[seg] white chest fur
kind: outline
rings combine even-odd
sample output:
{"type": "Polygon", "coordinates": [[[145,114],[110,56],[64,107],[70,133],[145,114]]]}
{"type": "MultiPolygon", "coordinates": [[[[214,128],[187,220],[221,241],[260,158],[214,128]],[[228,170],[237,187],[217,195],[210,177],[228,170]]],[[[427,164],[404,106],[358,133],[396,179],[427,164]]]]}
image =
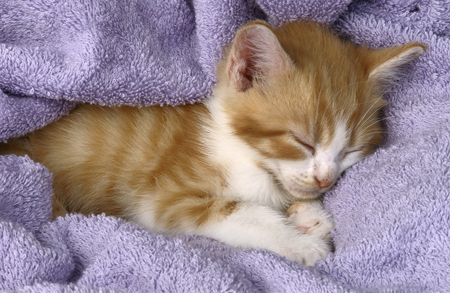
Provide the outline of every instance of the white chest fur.
{"type": "Polygon", "coordinates": [[[208,107],[212,113],[214,125],[207,127],[205,139],[205,144],[210,145],[209,152],[210,159],[224,170],[227,181],[227,185],[222,192],[223,196],[243,201],[266,205],[278,210],[286,208],[289,196],[287,194],[277,182],[273,176],[261,167],[261,161],[259,153],[244,142],[234,135],[229,127],[226,115],[221,111],[220,106],[213,102],[208,102],[208,107]]]}

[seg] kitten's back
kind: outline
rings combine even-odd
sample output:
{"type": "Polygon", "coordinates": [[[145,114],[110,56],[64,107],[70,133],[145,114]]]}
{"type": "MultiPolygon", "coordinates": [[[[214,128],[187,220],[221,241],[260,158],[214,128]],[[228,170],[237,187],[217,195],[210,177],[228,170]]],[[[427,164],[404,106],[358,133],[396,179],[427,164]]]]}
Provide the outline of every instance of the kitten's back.
{"type": "Polygon", "coordinates": [[[126,217],[126,209],[131,209],[135,199],[130,196],[140,194],[147,194],[156,188],[156,184],[168,185],[164,180],[177,180],[176,184],[168,184],[188,189],[189,185],[199,181],[197,177],[202,176],[202,156],[199,130],[208,118],[208,110],[202,104],[176,107],[147,107],[143,108],[127,107],[107,107],[85,104],[78,107],[57,122],[53,123],[22,138],[10,140],[8,145],[3,146],[2,153],[28,154],[34,160],[45,165],[55,176],[53,185],[56,198],[71,212],[80,212],[86,214],[97,213],[126,217]],[[200,167],[190,172],[192,164],[200,167]]]}

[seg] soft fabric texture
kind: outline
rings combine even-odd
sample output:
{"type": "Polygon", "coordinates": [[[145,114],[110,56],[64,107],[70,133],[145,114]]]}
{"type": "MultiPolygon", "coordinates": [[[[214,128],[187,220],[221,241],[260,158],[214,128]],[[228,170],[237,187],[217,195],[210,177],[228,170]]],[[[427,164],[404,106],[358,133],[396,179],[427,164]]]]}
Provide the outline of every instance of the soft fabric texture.
{"type": "Polygon", "coordinates": [[[398,45],[411,41],[420,41],[430,46],[424,55],[405,68],[403,78],[390,87],[385,96],[389,102],[384,111],[386,138],[376,153],[347,170],[335,187],[325,195],[325,205],[334,217],[337,226],[333,232],[336,252],[310,269],[268,251],[238,249],[225,246],[213,240],[196,236],[165,236],[149,232],[133,224],[112,217],[71,215],[51,222],[51,176],[45,168],[26,157],[0,156],[0,290],[14,290],[20,292],[261,292],[345,292],[349,291],[394,292],[446,292],[450,291],[450,50],[450,0],[354,0],[285,1],[203,0],[196,1],[104,0],[8,0],[0,3],[0,140],[18,136],[50,123],[68,112],[76,102],[92,102],[107,105],[149,105],[194,103],[209,95],[215,80],[214,69],[223,49],[240,25],[254,18],[261,18],[277,25],[290,20],[311,19],[332,25],[339,34],[357,43],[376,48],[398,45]]]}

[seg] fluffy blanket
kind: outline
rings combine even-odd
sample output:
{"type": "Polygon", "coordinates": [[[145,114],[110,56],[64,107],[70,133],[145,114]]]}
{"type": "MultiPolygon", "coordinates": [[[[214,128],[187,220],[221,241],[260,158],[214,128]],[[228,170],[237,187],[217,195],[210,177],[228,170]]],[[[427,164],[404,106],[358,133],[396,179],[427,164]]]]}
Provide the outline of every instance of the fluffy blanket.
{"type": "Polygon", "coordinates": [[[23,292],[187,292],[346,292],[350,291],[379,292],[450,292],[450,13],[450,0],[279,0],[180,0],[162,1],[140,0],[10,0],[0,2],[0,140],[21,135],[54,121],[69,111],[76,102],[90,102],[108,105],[141,105],[193,103],[206,97],[215,81],[214,68],[224,45],[228,43],[239,26],[251,19],[260,18],[277,25],[290,20],[311,19],[332,25],[339,34],[357,43],[376,48],[418,41],[429,45],[427,53],[405,68],[405,75],[385,94],[389,104],[385,109],[386,138],[376,153],[349,169],[338,183],[325,197],[325,204],[337,223],[333,235],[336,251],[311,269],[267,251],[235,249],[206,238],[194,236],[166,236],[149,232],[134,224],[112,217],[71,215],[51,222],[51,173],[26,157],[0,156],[0,290],[23,292]]]}

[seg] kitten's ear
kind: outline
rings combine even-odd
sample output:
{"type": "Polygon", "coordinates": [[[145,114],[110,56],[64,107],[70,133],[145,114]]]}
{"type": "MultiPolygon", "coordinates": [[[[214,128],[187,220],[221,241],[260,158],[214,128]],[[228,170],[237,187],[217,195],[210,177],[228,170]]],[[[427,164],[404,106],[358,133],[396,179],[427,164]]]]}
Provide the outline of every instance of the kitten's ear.
{"type": "Polygon", "coordinates": [[[294,69],[293,62],[281,46],[277,38],[271,30],[265,23],[259,21],[243,26],[237,33],[234,39],[228,59],[226,68],[227,74],[231,82],[238,91],[245,91],[253,86],[253,82],[262,81],[272,76],[282,75],[294,69]]]}
{"type": "Polygon", "coordinates": [[[418,43],[408,43],[401,46],[372,51],[368,58],[369,72],[369,81],[371,81],[378,85],[385,86],[398,76],[399,73],[402,66],[410,62],[424,53],[427,47],[425,45],[418,43]]]}

